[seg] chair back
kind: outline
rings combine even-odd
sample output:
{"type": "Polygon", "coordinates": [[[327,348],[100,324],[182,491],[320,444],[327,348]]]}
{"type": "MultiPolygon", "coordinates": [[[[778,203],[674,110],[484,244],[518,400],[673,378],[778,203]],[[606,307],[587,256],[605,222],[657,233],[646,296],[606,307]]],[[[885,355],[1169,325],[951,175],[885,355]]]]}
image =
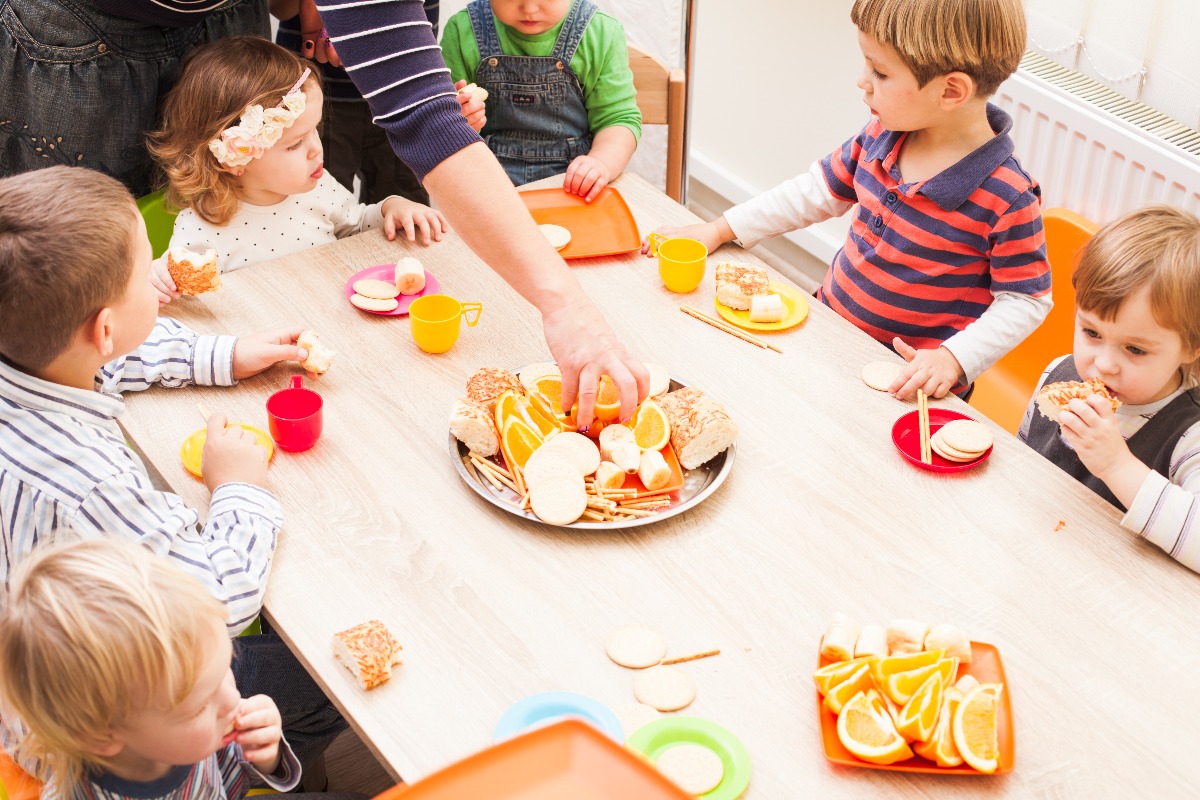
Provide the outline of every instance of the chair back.
{"type": "Polygon", "coordinates": [[[160,190],[137,199],[137,206],[145,222],[153,253],[153,258],[158,258],[167,250],[173,231],[176,214],[167,211],[164,205],[164,199],[165,191],[160,190]]]}
{"type": "Polygon", "coordinates": [[[653,56],[630,44],[627,48],[639,108],[641,112],[643,124],[666,124],[668,131],[666,182],[665,190],[669,197],[678,202],[682,196],[686,97],[685,74],[682,69],[671,69],[653,56]]]}

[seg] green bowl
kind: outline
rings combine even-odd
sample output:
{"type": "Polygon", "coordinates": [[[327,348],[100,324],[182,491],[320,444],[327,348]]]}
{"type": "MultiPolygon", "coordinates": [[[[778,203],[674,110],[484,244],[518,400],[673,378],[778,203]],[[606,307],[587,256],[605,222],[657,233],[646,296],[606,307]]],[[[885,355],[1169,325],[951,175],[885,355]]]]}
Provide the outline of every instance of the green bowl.
{"type": "Polygon", "coordinates": [[[721,759],[724,769],[724,774],[721,783],[706,794],[698,796],[706,800],[736,800],[745,792],[750,782],[751,768],[749,753],[737,737],[723,727],[705,719],[683,716],[670,716],[652,722],[638,729],[626,742],[627,747],[643,755],[653,763],[667,750],[674,746],[684,744],[698,744],[715,752],[721,759]]]}

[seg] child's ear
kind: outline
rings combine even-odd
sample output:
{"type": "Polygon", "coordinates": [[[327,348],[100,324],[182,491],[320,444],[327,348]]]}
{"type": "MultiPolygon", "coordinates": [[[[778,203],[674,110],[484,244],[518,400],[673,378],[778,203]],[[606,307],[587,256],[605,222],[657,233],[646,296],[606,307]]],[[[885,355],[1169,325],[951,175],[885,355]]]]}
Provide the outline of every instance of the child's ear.
{"type": "Polygon", "coordinates": [[[113,340],[113,316],[111,308],[105,307],[96,313],[92,319],[85,323],[84,335],[88,344],[95,348],[98,354],[106,361],[110,360],[114,349],[113,340]]]}
{"type": "Polygon", "coordinates": [[[111,759],[118,755],[124,748],[124,741],[118,732],[110,730],[94,733],[87,736],[82,744],[85,751],[92,756],[103,759],[111,759]]]}
{"type": "Polygon", "coordinates": [[[949,110],[960,106],[976,96],[976,87],[975,82],[970,76],[963,72],[955,71],[941,77],[942,84],[941,103],[944,109],[949,110]]]}

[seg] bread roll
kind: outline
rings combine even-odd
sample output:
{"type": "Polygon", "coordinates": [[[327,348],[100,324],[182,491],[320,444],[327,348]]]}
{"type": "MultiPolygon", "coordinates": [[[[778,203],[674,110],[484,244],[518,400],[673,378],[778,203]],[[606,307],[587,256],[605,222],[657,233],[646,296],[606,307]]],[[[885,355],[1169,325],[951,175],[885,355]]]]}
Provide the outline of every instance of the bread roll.
{"type": "Polygon", "coordinates": [[[458,399],[452,408],[450,419],[450,432],[472,451],[481,456],[488,457],[495,455],[500,450],[500,439],[491,413],[483,405],[468,399],[458,399]]]}
{"type": "Polygon", "coordinates": [[[731,308],[742,310],[749,310],[751,306],[751,297],[755,295],[764,295],[769,293],[769,276],[764,268],[752,265],[724,263],[717,266],[715,276],[717,299],[723,304],[731,308]]]}
{"type": "Polygon", "coordinates": [[[721,404],[706,397],[702,391],[694,386],[662,395],[657,401],[667,415],[670,426],[670,440],[683,469],[693,469],[708,461],[725,450],[736,440],[738,429],[721,404]]]}
{"type": "Polygon", "coordinates": [[[527,392],[516,376],[505,370],[486,367],[476,371],[468,381],[466,387],[468,398],[484,406],[491,413],[494,409],[496,399],[507,390],[513,390],[516,395],[524,396],[527,392]]]}
{"type": "Polygon", "coordinates": [[[222,285],[217,263],[217,255],[215,250],[209,248],[201,252],[194,252],[183,246],[174,246],[166,254],[168,271],[180,294],[193,296],[219,289],[222,285]]]}
{"type": "Polygon", "coordinates": [[[304,361],[300,362],[301,367],[310,373],[319,374],[324,374],[329,368],[337,352],[323,345],[314,331],[310,330],[304,330],[297,339],[297,346],[306,350],[307,355],[304,361]]]}
{"type": "Polygon", "coordinates": [[[1059,382],[1044,385],[1036,397],[1037,409],[1045,416],[1057,422],[1061,412],[1067,409],[1071,399],[1078,398],[1086,401],[1089,396],[1097,394],[1109,401],[1114,412],[1120,407],[1121,402],[1112,396],[1099,378],[1092,378],[1082,382],[1076,381],[1059,382]]]}
{"type": "Polygon", "coordinates": [[[371,620],[333,635],[332,645],[334,656],[355,675],[364,689],[370,689],[390,679],[392,665],[403,663],[399,657],[402,647],[380,620],[371,620]]]}

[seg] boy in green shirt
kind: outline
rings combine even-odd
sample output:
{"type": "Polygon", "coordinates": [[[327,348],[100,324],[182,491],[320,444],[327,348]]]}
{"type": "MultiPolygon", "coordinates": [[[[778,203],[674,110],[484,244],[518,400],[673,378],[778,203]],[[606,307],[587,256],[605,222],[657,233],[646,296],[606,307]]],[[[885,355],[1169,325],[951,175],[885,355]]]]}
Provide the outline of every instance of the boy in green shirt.
{"type": "Polygon", "coordinates": [[[564,189],[589,201],[625,169],[641,135],[641,123],[622,25],[587,0],[475,0],[448,20],[440,46],[454,82],[473,82],[487,90],[486,121],[481,133],[515,185],[565,172],[564,189]]]}

